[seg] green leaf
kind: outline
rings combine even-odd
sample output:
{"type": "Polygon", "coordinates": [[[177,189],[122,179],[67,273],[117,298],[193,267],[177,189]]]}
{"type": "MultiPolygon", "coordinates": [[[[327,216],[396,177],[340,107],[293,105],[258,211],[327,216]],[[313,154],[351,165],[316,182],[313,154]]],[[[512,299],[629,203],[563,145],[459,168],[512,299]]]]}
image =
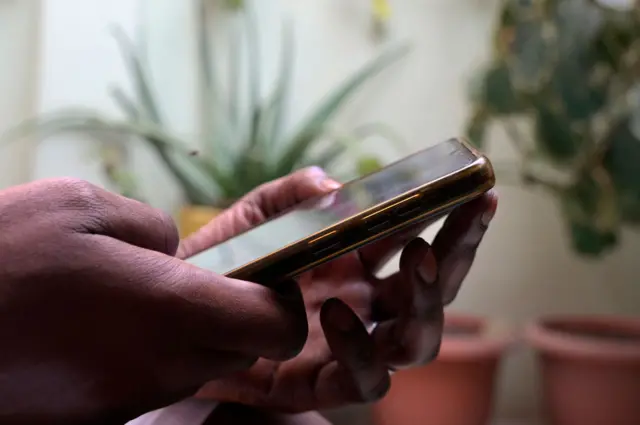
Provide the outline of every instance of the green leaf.
{"type": "Polygon", "coordinates": [[[133,81],[145,111],[148,115],[148,118],[158,124],[162,123],[162,118],[149,81],[141,62],[136,54],[134,46],[130,40],[119,25],[112,28],[112,34],[119,48],[127,67],[133,78],[133,81]]]}
{"type": "MultiPolygon", "coordinates": [[[[180,182],[182,189],[192,205],[214,205],[215,201],[218,197],[217,184],[201,165],[197,159],[192,157],[178,156],[174,158],[171,153],[163,150],[155,150],[176,179],[180,182]]],[[[153,145],[155,142],[150,137],[145,139],[153,145]]]]}
{"type": "Polygon", "coordinates": [[[639,168],[640,160],[640,141],[632,132],[627,121],[616,126],[610,136],[610,141],[609,148],[605,154],[603,164],[610,174],[617,190],[621,213],[623,220],[636,224],[640,224],[640,172],[639,168]]]}
{"type": "Polygon", "coordinates": [[[554,32],[544,31],[548,24],[545,20],[537,19],[521,19],[513,28],[513,39],[509,47],[510,53],[507,60],[511,83],[520,91],[532,92],[540,89],[546,82],[558,53],[555,47],[557,42],[554,32]]]}
{"type": "Polygon", "coordinates": [[[498,115],[507,115],[522,112],[526,106],[520,98],[512,83],[509,71],[506,65],[500,63],[496,63],[485,73],[481,87],[480,98],[480,102],[485,105],[490,113],[498,115]]]}
{"type": "Polygon", "coordinates": [[[573,249],[579,254],[596,256],[601,255],[616,245],[618,226],[617,217],[611,217],[610,203],[615,201],[607,191],[595,179],[585,176],[562,195],[562,206],[568,224],[573,249]]]}
{"type": "Polygon", "coordinates": [[[535,111],[534,120],[536,142],[543,153],[556,162],[567,162],[573,160],[578,154],[583,144],[580,135],[574,133],[571,126],[571,122],[559,111],[560,107],[558,107],[550,100],[546,103],[541,102],[535,111]]]}
{"type": "Polygon", "coordinates": [[[240,107],[241,103],[240,98],[240,77],[242,74],[240,56],[242,49],[240,41],[240,35],[234,28],[229,40],[228,57],[229,88],[228,103],[229,118],[235,126],[238,126],[240,122],[240,107]]]}
{"type": "Polygon", "coordinates": [[[615,188],[611,177],[603,167],[591,169],[590,173],[582,176],[571,186],[561,191],[563,211],[570,222],[583,224],[595,228],[604,233],[618,231],[620,221],[615,188]]]}
{"type": "Polygon", "coordinates": [[[204,168],[200,158],[193,156],[194,152],[182,141],[166,133],[163,128],[148,122],[138,122],[114,121],[104,118],[99,114],[89,110],[68,109],[45,115],[26,121],[12,129],[3,135],[2,141],[6,142],[28,134],[37,133],[40,138],[55,134],[70,132],[86,133],[92,136],[105,132],[129,136],[135,136],[150,144],[174,176],[181,184],[187,195],[192,202],[211,204],[216,197],[216,185],[204,168]],[[176,159],[172,154],[179,155],[176,159]]]}
{"type": "Polygon", "coordinates": [[[216,79],[215,68],[211,65],[213,64],[211,51],[209,25],[209,11],[207,6],[208,0],[199,0],[198,21],[198,42],[199,62],[206,89],[210,91],[214,90],[216,87],[216,79]]]}
{"type": "Polygon", "coordinates": [[[238,193],[241,195],[261,184],[267,181],[266,177],[267,172],[261,156],[254,150],[247,149],[243,151],[234,169],[233,175],[238,181],[240,185],[242,193],[238,193]]]}
{"type": "Polygon", "coordinates": [[[574,185],[567,189],[564,195],[564,200],[567,214],[574,221],[590,222],[594,220],[598,212],[598,208],[600,201],[600,189],[594,180],[588,176],[584,176],[574,185]]]}
{"type": "MultiPolygon", "coordinates": [[[[230,145],[234,138],[236,132],[237,120],[233,120],[237,115],[236,108],[225,108],[222,99],[215,62],[215,48],[211,42],[211,34],[209,27],[211,23],[209,19],[210,13],[208,6],[209,0],[200,0],[198,19],[198,64],[203,80],[204,85],[201,103],[202,112],[200,117],[203,126],[204,152],[209,156],[211,161],[216,163],[216,167],[220,168],[225,165],[221,159],[218,163],[217,158],[228,159],[231,155],[230,145]]],[[[233,34],[231,38],[231,43],[236,43],[237,36],[233,34]]],[[[239,48],[231,49],[237,57],[239,48]]],[[[233,78],[237,77],[235,72],[233,78]]]]}
{"type": "Polygon", "coordinates": [[[117,186],[119,194],[128,198],[135,199],[144,202],[139,194],[135,176],[128,172],[121,170],[117,169],[113,170],[111,178],[114,184],[117,186]]]}
{"type": "MultiPolygon", "coordinates": [[[[242,182],[235,173],[230,173],[220,168],[217,164],[212,161],[203,160],[202,163],[202,167],[210,177],[214,185],[218,188],[220,193],[216,195],[215,202],[221,197],[224,199],[236,199],[235,195],[238,191],[242,184],[242,182]]],[[[212,205],[212,200],[208,205],[212,205]]]]}
{"type": "Polygon", "coordinates": [[[637,21],[633,17],[627,16],[623,18],[619,16],[617,19],[608,19],[604,21],[594,39],[589,45],[588,55],[592,59],[593,63],[607,66],[618,73],[623,67],[623,59],[625,54],[631,49],[638,39],[638,32],[637,21]]]}
{"type": "Polygon", "coordinates": [[[166,133],[164,128],[151,123],[124,121],[115,121],[103,117],[98,113],[87,111],[85,113],[61,111],[60,112],[41,116],[34,120],[27,121],[12,130],[18,134],[24,134],[42,130],[58,131],[107,131],[113,133],[128,135],[133,135],[145,138],[153,138],[159,146],[180,152],[189,156],[193,156],[193,150],[182,141],[166,133]]]}
{"type": "Polygon", "coordinates": [[[409,45],[404,45],[397,48],[388,50],[367,64],[344,82],[318,105],[310,117],[305,120],[300,128],[288,144],[283,156],[276,168],[278,174],[284,175],[293,170],[302,159],[307,151],[323,132],[328,121],[338,112],[340,108],[363,84],[409,52],[409,45]]]}
{"type": "Polygon", "coordinates": [[[382,165],[380,161],[377,157],[370,155],[364,156],[358,159],[356,168],[359,176],[367,175],[375,172],[381,169],[382,165]]]}
{"type": "Polygon", "coordinates": [[[270,143],[270,147],[275,147],[276,143],[280,140],[283,134],[283,128],[287,113],[289,95],[294,67],[294,57],[295,57],[292,28],[290,22],[286,22],[283,26],[282,44],[280,51],[280,61],[277,82],[270,102],[264,115],[268,118],[268,124],[264,126],[267,133],[266,140],[270,143]]]}
{"type": "Polygon", "coordinates": [[[518,18],[516,13],[517,11],[517,5],[514,5],[512,1],[508,0],[502,2],[502,7],[500,11],[498,22],[498,29],[509,28],[517,24],[517,20],[518,18]]]}
{"type": "Polygon", "coordinates": [[[591,76],[596,70],[597,65],[575,55],[561,58],[555,68],[551,81],[552,88],[558,96],[567,119],[573,121],[589,119],[604,106],[607,100],[608,80],[598,81],[591,76]]]}
{"type": "MultiPolygon", "coordinates": [[[[212,195],[208,188],[217,185],[222,192],[229,191],[229,187],[234,182],[229,182],[215,164],[211,162],[204,162],[198,165],[192,164],[187,166],[195,166],[201,170],[200,175],[191,173],[184,170],[182,165],[178,164],[169,151],[169,149],[176,149],[176,143],[166,143],[165,139],[156,134],[147,133],[145,134],[135,133],[140,136],[152,146],[163,161],[167,168],[180,183],[190,202],[194,204],[211,205],[213,201],[212,195]],[[215,183],[203,180],[202,173],[205,169],[214,179],[215,183]]],[[[134,121],[139,118],[138,112],[133,103],[122,91],[116,88],[112,92],[114,99],[129,116],[134,121]]],[[[184,151],[181,152],[187,156],[187,161],[191,160],[192,150],[184,151]]],[[[109,131],[115,131],[117,127],[113,126],[109,131]]],[[[71,126],[66,130],[72,130],[71,126]]]]}
{"type": "Polygon", "coordinates": [[[247,15],[247,43],[249,83],[249,98],[250,102],[249,111],[250,121],[249,144],[249,149],[257,149],[260,142],[260,127],[262,118],[261,97],[261,78],[262,76],[260,64],[262,63],[257,24],[252,8],[249,8],[247,15]]]}
{"type": "Polygon", "coordinates": [[[465,132],[466,136],[473,145],[480,149],[484,149],[485,136],[488,125],[490,121],[490,117],[487,110],[479,107],[473,114],[467,125],[465,132]]]}
{"type": "Polygon", "coordinates": [[[225,0],[225,3],[226,7],[234,11],[242,8],[246,5],[244,0],[225,0]]]}
{"type": "Polygon", "coordinates": [[[578,254],[593,257],[601,256],[612,248],[617,245],[618,239],[617,235],[612,232],[603,232],[592,226],[586,224],[573,222],[569,226],[572,247],[578,254]]]}
{"type": "Polygon", "coordinates": [[[115,102],[122,110],[124,114],[132,120],[135,121],[139,120],[140,116],[140,112],[138,108],[135,104],[119,87],[114,87],[110,92],[111,95],[115,102]]]}
{"type": "Polygon", "coordinates": [[[347,152],[347,146],[340,143],[336,143],[327,148],[327,149],[318,155],[309,159],[305,159],[301,165],[304,166],[315,165],[324,169],[331,167],[334,163],[338,159],[347,152]]]}
{"type": "Polygon", "coordinates": [[[376,136],[384,139],[392,145],[399,149],[398,153],[404,153],[412,151],[411,147],[400,133],[390,126],[382,122],[372,122],[368,123],[362,124],[353,129],[352,133],[354,138],[363,141],[368,138],[376,136]]]}

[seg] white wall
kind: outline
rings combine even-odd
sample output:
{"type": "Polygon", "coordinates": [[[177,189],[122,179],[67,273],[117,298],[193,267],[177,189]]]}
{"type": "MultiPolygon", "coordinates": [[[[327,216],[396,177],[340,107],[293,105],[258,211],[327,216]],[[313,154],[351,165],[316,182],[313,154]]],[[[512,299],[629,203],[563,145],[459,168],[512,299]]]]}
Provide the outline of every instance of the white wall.
{"type": "MultiPolygon", "coordinates": [[[[40,2],[36,0],[0,2],[0,28],[3,35],[0,39],[0,55],[3,65],[0,70],[0,130],[3,130],[30,116],[36,111],[37,84],[39,29],[39,10],[40,2]]],[[[31,173],[32,142],[28,139],[19,139],[8,145],[0,146],[0,189],[27,181],[31,173]]]]}
{"type": "MultiPolygon", "coordinates": [[[[624,237],[625,249],[599,263],[588,264],[577,259],[567,250],[562,227],[553,204],[547,197],[500,186],[501,203],[497,217],[478,256],[477,262],[453,309],[478,313],[508,320],[517,325],[540,314],[554,312],[640,313],[640,294],[639,269],[635,262],[640,252],[640,237],[629,234],[624,237]]],[[[414,0],[394,3],[392,39],[412,39],[416,48],[409,58],[370,87],[338,122],[346,127],[361,121],[382,120],[396,127],[416,148],[459,134],[466,114],[465,92],[468,76],[487,53],[490,29],[497,0],[414,0]]],[[[124,73],[114,46],[105,29],[109,22],[118,22],[133,31],[137,10],[136,2],[129,0],[94,1],[80,0],[45,0],[43,15],[41,93],[40,112],[68,104],[84,104],[114,112],[105,92],[109,83],[123,80],[124,73]]],[[[299,56],[295,81],[293,120],[297,119],[324,93],[373,54],[376,49],[368,34],[368,0],[274,0],[260,2],[264,45],[269,62],[273,63],[280,12],[290,14],[295,20],[299,56]]],[[[146,0],[140,16],[148,25],[148,51],[156,85],[162,95],[165,111],[180,134],[187,135],[194,133],[193,110],[197,93],[191,62],[194,52],[192,42],[181,32],[192,24],[188,3],[171,0],[146,0]]],[[[507,363],[500,389],[500,412],[509,416],[527,416],[536,409],[534,372],[529,352],[515,352],[507,363]]],[[[71,175],[99,181],[95,167],[87,165],[86,146],[80,139],[65,137],[49,141],[38,150],[35,177],[71,175]]],[[[164,208],[174,208],[178,199],[176,190],[165,191],[169,180],[153,158],[138,150],[135,154],[137,165],[144,167],[150,201],[164,208]]],[[[496,145],[504,140],[497,133],[496,145]]]]}

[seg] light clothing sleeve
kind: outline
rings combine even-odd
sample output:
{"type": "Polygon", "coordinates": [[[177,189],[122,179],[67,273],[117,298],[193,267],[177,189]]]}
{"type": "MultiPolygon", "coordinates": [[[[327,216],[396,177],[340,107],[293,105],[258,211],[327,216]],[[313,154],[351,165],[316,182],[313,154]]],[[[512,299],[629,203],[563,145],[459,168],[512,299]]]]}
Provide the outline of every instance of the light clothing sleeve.
{"type": "Polygon", "coordinates": [[[127,425],[202,425],[204,422],[217,406],[217,402],[190,398],[164,408],[150,412],[128,423],[127,425]]]}

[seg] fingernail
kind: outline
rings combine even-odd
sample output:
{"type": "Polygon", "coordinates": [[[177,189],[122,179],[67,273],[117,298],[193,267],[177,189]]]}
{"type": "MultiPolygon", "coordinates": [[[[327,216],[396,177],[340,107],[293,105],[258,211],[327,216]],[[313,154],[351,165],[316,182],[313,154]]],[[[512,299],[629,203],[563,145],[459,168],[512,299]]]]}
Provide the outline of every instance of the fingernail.
{"type": "Polygon", "coordinates": [[[482,214],[480,219],[483,226],[488,226],[494,217],[496,212],[494,208],[490,208],[492,209],[486,211],[482,214]]]}
{"type": "Polygon", "coordinates": [[[334,180],[329,178],[325,178],[321,183],[322,187],[329,190],[335,190],[341,187],[342,185],[338,182],[334,180]]]}
{"type": "Polygon", "coordinates": [[[426,284],[430,285],[436,282],[437,276],[437,265],[435,257],[431,248],[429,249],[419,265],[417,270],[420,278],[426,284]]]}
{"type": "Polygon", "coordinates": [[[430,363],[436,360],[440,354],[441,344],[442,341],[440,340],[437,345],[426,360],[426,364],[430,363]]]}
{"type": "Polygon", "coordinates": [[[334,180],[328,177],[325,171],[321,168],[317,166],[313,166],[308,168],[307,175],[315,179],[316,182],[319,187],[324,190],[334,190],[340,187],[342,185],[334,180]]]}
{"type": "Polygon", "coordinates": [[[355,315],[345,306],[339,301],[334,301],[328,300],[327,302],[332,302],[327,319],[332,327],[342,332],[351,332],[355,328],[357,324],[355,315]]]}
{"type": "Polygon", "coordinates": [[[480,218],[480,220],[483,226],[488,226],[494,217],[496,212],[496,206],[495,198],[491,200],[491,204],[489,208],[485,211],[483,213],[480,218]]]}

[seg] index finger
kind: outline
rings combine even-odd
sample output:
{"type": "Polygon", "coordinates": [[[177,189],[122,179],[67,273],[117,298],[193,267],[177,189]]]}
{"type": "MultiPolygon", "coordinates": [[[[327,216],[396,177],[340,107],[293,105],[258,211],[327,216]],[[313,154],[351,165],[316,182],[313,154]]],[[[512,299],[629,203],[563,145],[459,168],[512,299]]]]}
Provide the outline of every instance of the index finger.
{"type": "Polygon", "coordinates": [[[339,184],[329,178],[320,167],[309,167],[262,185],[250,192],[215,219],[181,242],[178,252],[178,258],[188,258],[251,228],[262,223],[277,214],[300,203],[338,188],[339,184]]]}
{"type": "MultiPolygon", "coordinates": [[[[443,217],[447,212],[438,214],[434,217],[422,222],[417,223],[402,231],[375,242],[363,248],[359,251],[362,262],[365,267],[371,274],[375,275],[393,256],[397,254],[411,241],[417,237],[431,225],[443,217]]],[[[481,200],[487,197],[494,196],[485,194],[479,198],[462,205],[454,209],[449,216],[454,216],[462,214],[464,216],[474,212],[473,211],[481,200]]],[[[448,218],[445,223],[450,221],[448,218]]],[[[454,227],[459,226],[457,223],[454,227]]]]}
{"type": "Polygon", "coordinates": [[[444,305],[449,304],[456,296],[464,279],[468,273],[473,263],[477,249],[497,209],[497,195],[493,189],[481,197],[459,207],[449,216],[435,238],[432,245],[437,262],[439,276],[438,280],[442,293],[444,305]]]}

